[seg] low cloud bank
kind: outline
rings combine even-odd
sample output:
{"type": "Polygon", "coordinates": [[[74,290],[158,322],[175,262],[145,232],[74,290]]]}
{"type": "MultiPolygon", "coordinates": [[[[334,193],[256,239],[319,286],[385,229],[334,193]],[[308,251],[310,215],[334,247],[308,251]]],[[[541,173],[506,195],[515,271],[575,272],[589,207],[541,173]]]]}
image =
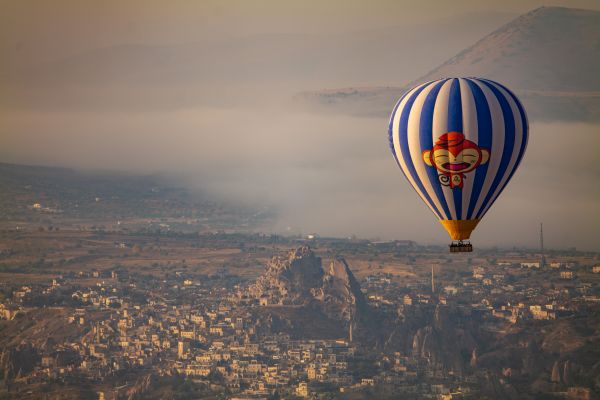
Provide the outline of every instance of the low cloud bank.
{"type": "MultiPolygon", "coordinates": [[[[242,200],[255,204],[272,203],[280,209],[280,217],[272,231],[316,232],[325,235],[410,239],[431,243],[445,243],[449,239],[434,217],[409,186],[396,166],[387,144],[387,119],[310,114],[285,106],[264,105],[251,108],[220,108],[200,107],[164,112],[64,112],[0,111],[0,157],[6,162],[68,166],[78,168],[122,170],[145,173],[152,172],[168,173],[185,180],[190,186],[199,187],[224,198],[242,200]]],[[[594,163],[600,143],[597,126],[585,124],[538,124],[531,125],[531,140],[524,162],[510,184],[476,231],[472,241],[480,245],[519,246],[537,246],[539,222],[544,221],[547,246],[561,248],[573,247],[596,250],[600,248],[598,229],[600,222],[600,164],[594,163]]]]}

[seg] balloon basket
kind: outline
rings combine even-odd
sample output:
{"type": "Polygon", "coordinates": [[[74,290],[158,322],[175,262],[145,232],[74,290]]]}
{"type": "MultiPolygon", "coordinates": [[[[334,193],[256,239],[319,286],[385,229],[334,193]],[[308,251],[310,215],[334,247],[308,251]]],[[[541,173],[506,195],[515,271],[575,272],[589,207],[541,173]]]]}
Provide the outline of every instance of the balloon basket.
{"type": "Polygon", "coordinates": [[[468,242],[456,241],[458,242],[452,242],[449,246],[449,252],[452,253],[457,253],[472,252],[473,250],[473,246],[468,242]]]}

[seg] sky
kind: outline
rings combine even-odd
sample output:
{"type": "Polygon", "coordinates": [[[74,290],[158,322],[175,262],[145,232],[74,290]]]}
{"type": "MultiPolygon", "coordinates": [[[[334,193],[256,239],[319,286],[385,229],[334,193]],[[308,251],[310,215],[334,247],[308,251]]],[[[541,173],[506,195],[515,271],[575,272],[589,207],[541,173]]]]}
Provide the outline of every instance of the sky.
{"type": "Polygon", "coordinates": [[[95,48],[128,43],[145,44],[166,44],[192,42],[217,37],[235,37],[265,34],[320,34],[367,30],[400,25],[410,26],[467,13],[494,12],[520,14],[541,6],[560,6],[600,10],[598,0],[567,0],[557,1],[529,0],[505,0],[501,1],[463,0],[444,1],[434,0],[405,1],[391,0],[326,0],[285,1],[271,0],[172,0],[167,2],[159,0],[106,0],[101,2],[85,0],[0,0],[0,51],[34,62],[41,60],[58,58],[95,48]]]}
{"type": "MultiPolygon", "coordinates": [[[[297,91],[357,85],[397,85],[417,78],[518,15],[545,4],[600,10],[599,1],[371,1],[114,1],[94,2],[57,0],[52,2],[0,0],[0,80],[6,89],[0,95],[0,162],[174,174],[191,187],[199,187],[225,198],[242,199],[252,204],[275,203],[281,214],[272,231],[315,232],[324,235],[416,240],[425,243],[447,243],[446,234],[402,177],[387,146],[387,118],[309,112],[292,100],[297,91]]],[[[547,247],[600,249],[599,221],[600,209],[600,166],[589,163],[600,144],[595,124],[532,122],[530,145],[522,166],[505,192],[478,228],[473,240],[485,246],[537,246],[540,220],[544,223],[547,247]]]]}

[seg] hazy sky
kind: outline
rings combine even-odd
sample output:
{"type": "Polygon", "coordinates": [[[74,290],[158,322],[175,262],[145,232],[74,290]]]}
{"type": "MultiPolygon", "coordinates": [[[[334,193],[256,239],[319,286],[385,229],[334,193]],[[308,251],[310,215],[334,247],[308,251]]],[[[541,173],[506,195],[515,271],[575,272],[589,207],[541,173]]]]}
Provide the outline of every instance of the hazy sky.
{"type": "Polygon", "coordinates": [[[162,44],[190,42],[222,36],[241,36],[272,33],[327,33],[374,29],[391,26],[418,24],[461,14],[493,11],[520,14],[537,7],[554,5],[577,8],[600,9],[600,2],[596,0],[505,0],[501,1],[467,0],[442,1],[436,0],[401,1],[397,0],[310,0],[296,1],[284,0],[204,0],[200,1],[122,0],[89,1],[83,0],[0,0],[0,51],[28,60],[52,59],[92,48],[126,43],[149,44],[162,44]]]}
{"type": "MultiPolygon", "coordinates": [[[[0,1],[0,81],[5,70],[4,85],[12,84],[15,70],[23,80],[18,90],[0,92],[0,160],[8,162],[179,174],[189,185],[205,188],[218,195],[275,204],[283,211],[274,231],[287,228],[330,235],[411,239],[429,243],[447,243],[446,233],[401,176],[387,145],[387,119],[307,113],[290,100],[296,90],[364,84],[398,84],[418,77],[515,16],[544,4],[600,9],[599,1],[384,1],[138,1],[0,1]],[[143,44],[149,47],[98,49],[125,44],[143,44]],[[411,54],[411,62],[404,62],[404,54],[411,54]]],[[[548,247],[600,249],[600,166],[590,163],[600,145],[597,126],[582,124],[549,124],[532,121],[530,145],[521,169],[472,237],[476,244],[537,246],[539,222],[544,220],[548,247]]]]}

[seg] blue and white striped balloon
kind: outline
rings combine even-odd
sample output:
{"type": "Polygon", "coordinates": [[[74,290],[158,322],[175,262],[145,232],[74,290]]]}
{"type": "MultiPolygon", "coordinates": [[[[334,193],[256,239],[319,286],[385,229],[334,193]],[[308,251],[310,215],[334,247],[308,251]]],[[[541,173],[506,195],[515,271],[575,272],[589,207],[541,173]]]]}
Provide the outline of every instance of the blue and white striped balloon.
{"type": "Polygon", "coordinates": [[[446,78],[425,83],[410,90],[398,101],[391,115],[389,126],[389,143],[397,163],[411,185],[448,231],[453,240],[464,240],[470,237],[471,232],[495,201],[513,175],[522,160],[528,142],[528,120],[522,104],[510,90],[497,82],[480,78],[446,78]]]}

